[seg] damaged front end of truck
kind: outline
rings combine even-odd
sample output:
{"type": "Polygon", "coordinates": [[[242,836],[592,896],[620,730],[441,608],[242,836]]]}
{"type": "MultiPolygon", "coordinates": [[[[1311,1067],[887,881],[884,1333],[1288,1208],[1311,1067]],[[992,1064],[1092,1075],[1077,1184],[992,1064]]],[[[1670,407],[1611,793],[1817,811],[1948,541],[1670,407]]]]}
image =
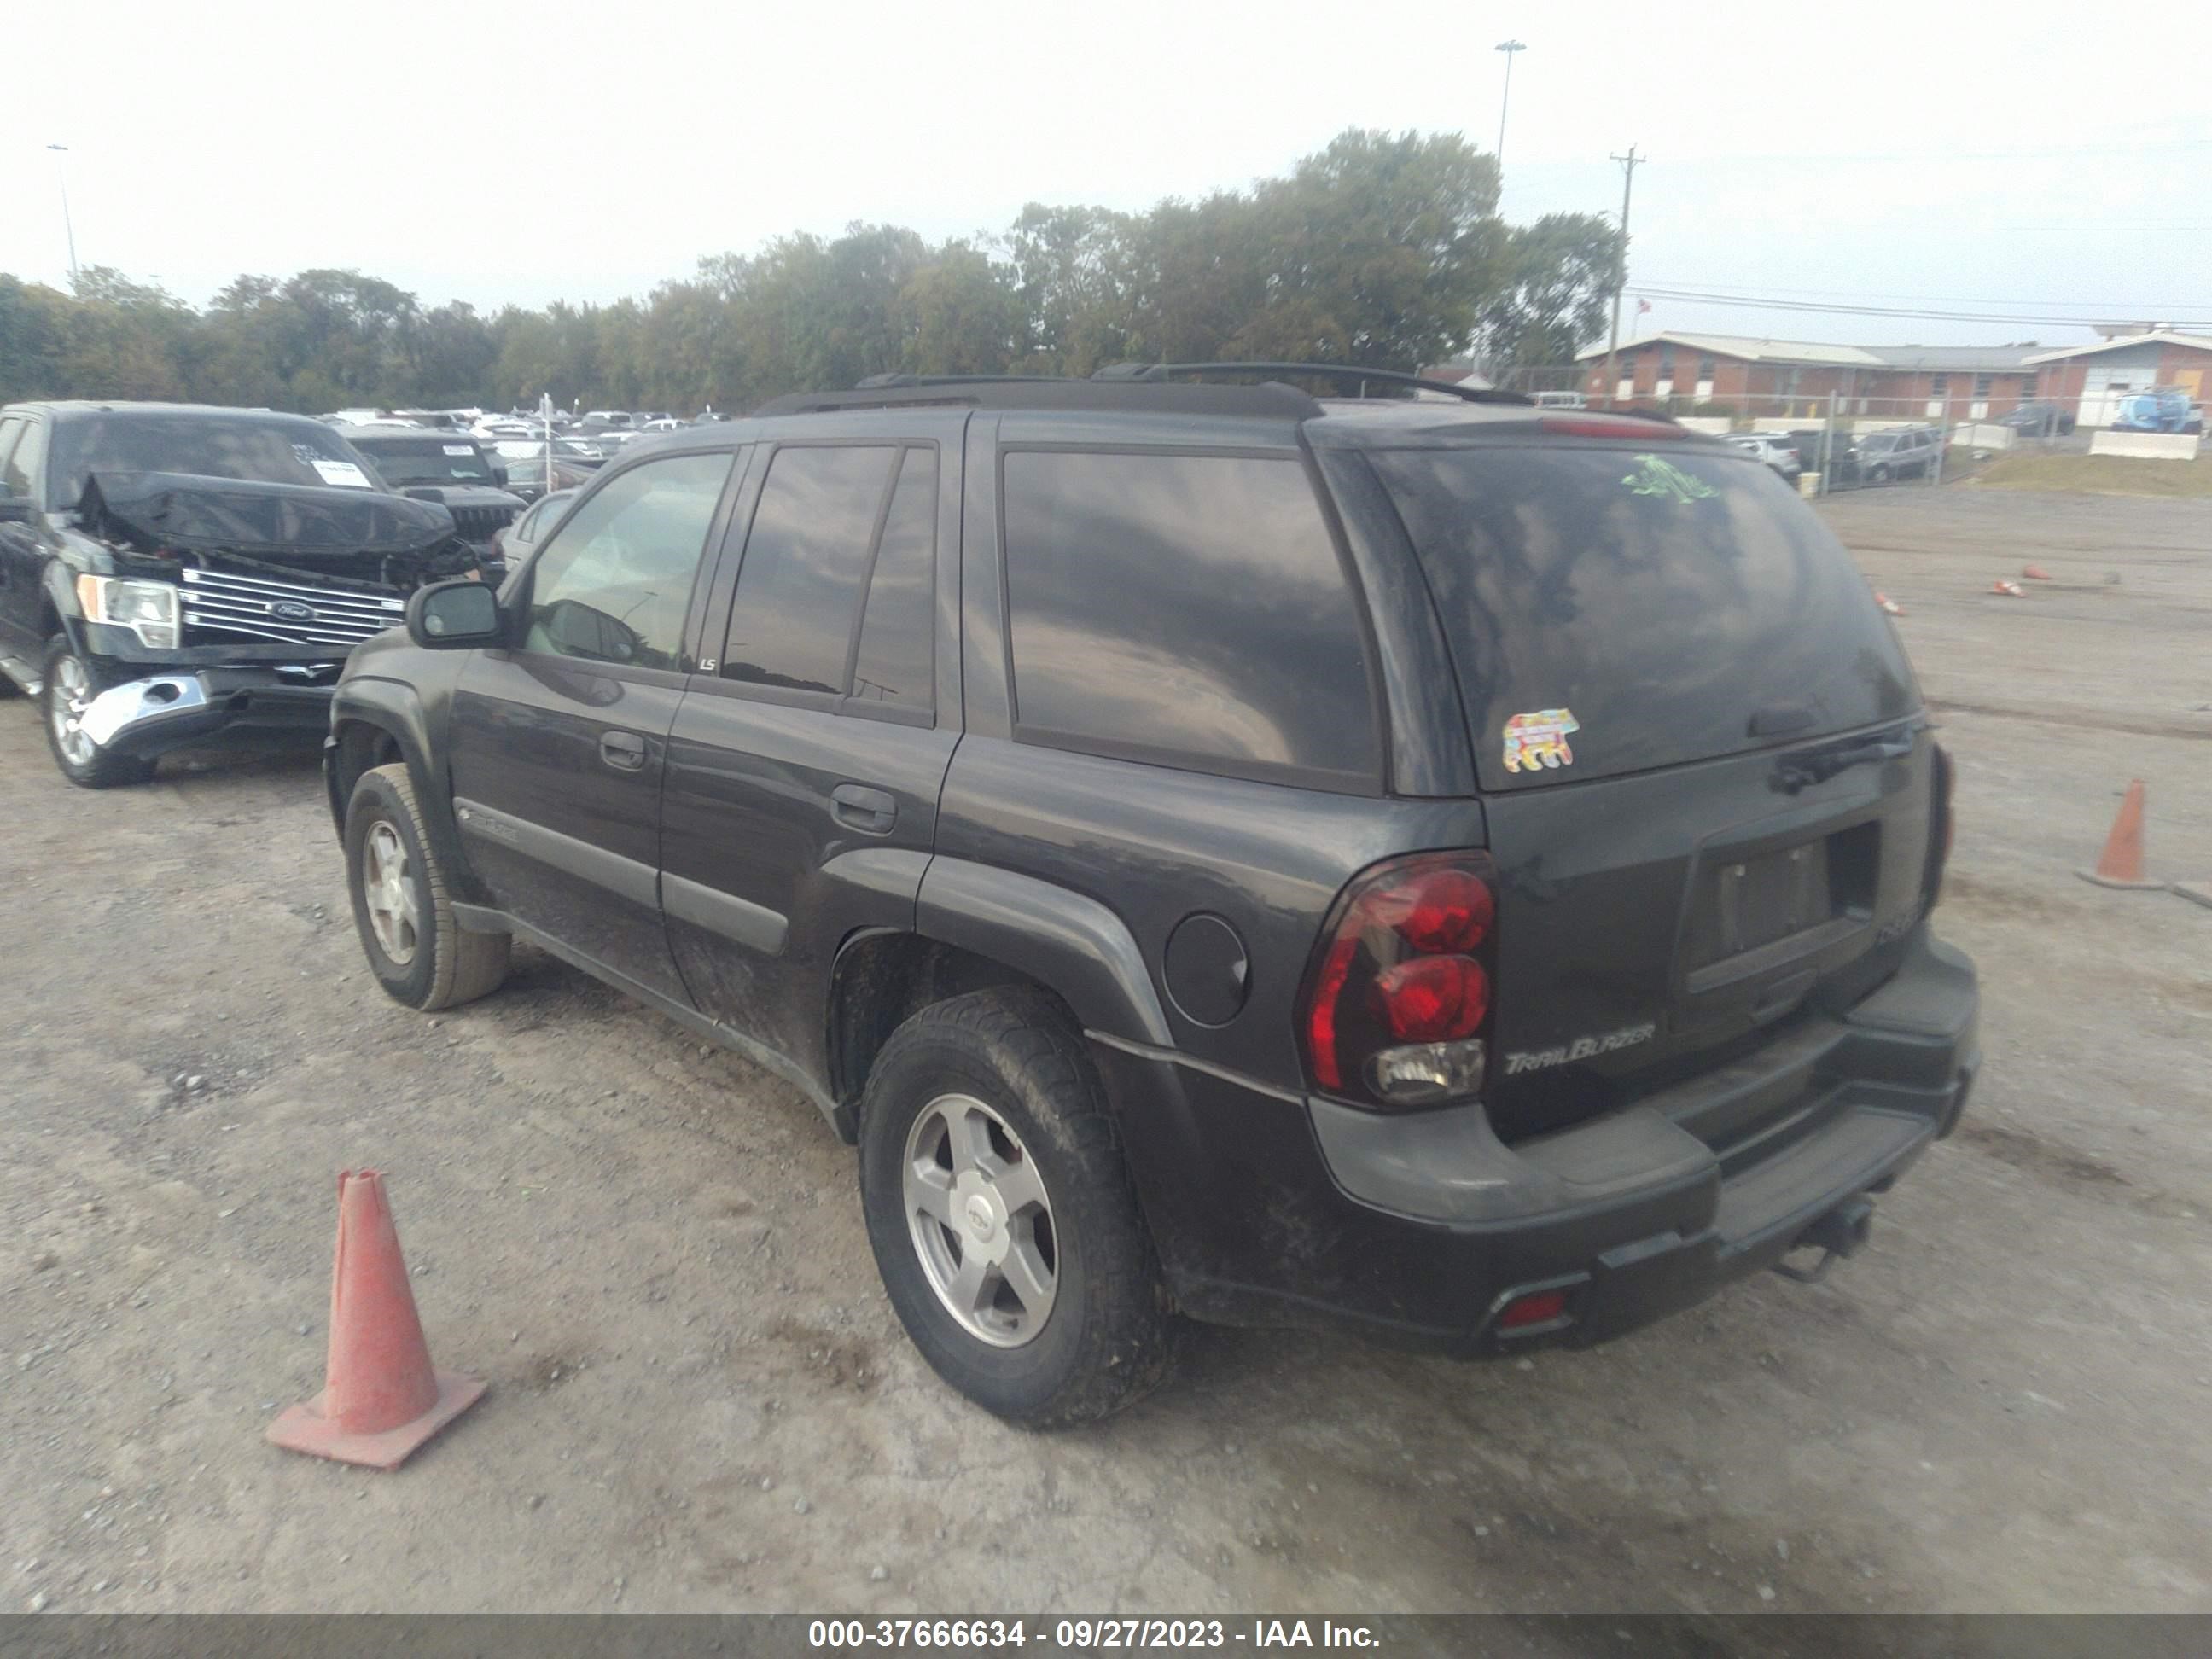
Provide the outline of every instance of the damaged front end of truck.
{"type": "Polygon", "coordinates": [[[353,647],[403,621],[406,596],[424,584],[481,574],[481,562],[442,506],[368,489],[287,484],[173,472],[92,472],[64,537],[65,552],[46,571],[52,607],[82,666],[77,686],[57,685],[56,741],[66,758],[150,760],[175,748],[321,731],[331,690],[353,647]]]}

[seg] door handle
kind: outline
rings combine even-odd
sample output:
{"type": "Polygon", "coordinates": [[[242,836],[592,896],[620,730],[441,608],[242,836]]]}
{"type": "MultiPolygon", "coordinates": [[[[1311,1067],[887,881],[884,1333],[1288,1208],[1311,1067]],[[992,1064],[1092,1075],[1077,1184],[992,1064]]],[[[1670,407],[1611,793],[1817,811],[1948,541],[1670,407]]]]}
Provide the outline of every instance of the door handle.
{"type": "Polygon", "coordinates": [[[646,740],[635,733],[618,731],[603,732],[599,740],[599,753],[604,763],[617,769],[633,772],[641,769],[646,764],[647,751],[646,740]]]}
{"type": "Polygon", "coordinates": [[[884,791],[848,782],[836,787],[831,793],[832,814],[839,822],[856,830],[872,835],[887,835],[894,825],[896,811],[896,799],[884,791]]]}

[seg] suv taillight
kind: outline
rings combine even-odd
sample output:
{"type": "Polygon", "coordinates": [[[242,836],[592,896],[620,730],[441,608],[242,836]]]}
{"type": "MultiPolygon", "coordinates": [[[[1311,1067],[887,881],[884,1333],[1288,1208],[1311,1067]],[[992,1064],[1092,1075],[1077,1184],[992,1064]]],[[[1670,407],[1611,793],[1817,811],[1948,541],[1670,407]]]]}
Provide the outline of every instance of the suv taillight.
{"type": "Polygon", "coordinates": [[[1334,904],[1300,1001],[1301,1032],[1310,1077],[1320,1091],[1352,1103],[1385,1110],[1421,1107],[1477,1095],[1483,1085],[1496,957],[1493,867],[1486,854],[1458,852],[1417,855],[1382,863],[1357,876],[1334,904]]]}

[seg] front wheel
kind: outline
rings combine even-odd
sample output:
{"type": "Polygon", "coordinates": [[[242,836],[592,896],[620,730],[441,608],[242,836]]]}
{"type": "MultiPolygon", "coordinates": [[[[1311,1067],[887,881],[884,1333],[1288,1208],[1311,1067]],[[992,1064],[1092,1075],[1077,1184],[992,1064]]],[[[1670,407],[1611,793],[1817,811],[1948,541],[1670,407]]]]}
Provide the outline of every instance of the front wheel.
{"type": "Polygon", "coordinates": [[[1872,470],[1869,476],[1871,483],[1877,485],[1885,485],[1889,483],[1891,476],[1890,470],[1885,465],[1878,465],[1872,470]]]}
{"type": "Polygon", "coordinates": [[[418,801],[404,763],[369,769],[356,782],[348,809],[344,840],[349,896],[360,939],[372,970],[386,994],[409,1006],[428,1012],[476,1000],[497,988],[507,972],[512,941],[509,934],[463,931],[453,914],[447,874],[431,849],[418,801]]]}
{"type": "Polygon", "coordinates": [[[143,782],[154,776],[155,764],[151,760],[106,752],[82,726],[83,717],[103,687],[96,667],[75,650],[65,635],[57,635],[48,642],[43,664],[40,702],[50,750],[59,769],[70,782],[82,787],[96,789],[143,782]]]}
{"type": "Polygon", "coordinates": [[[1033,991],[996,989],[973,993],[927,1007],[893,1033],[871,1071],[862,1105],[860,1155],[862,1200],[870,1241],[893,1308],[922,1356],[949,1383],[988,1410],[1024,1427],[1059,1427],[1103,1418],[1148,1392],[1168,1371],[1171,1329],[1153,1256],[1100,1084],[1074,1027],[1057,1004],[1033,991]]]}

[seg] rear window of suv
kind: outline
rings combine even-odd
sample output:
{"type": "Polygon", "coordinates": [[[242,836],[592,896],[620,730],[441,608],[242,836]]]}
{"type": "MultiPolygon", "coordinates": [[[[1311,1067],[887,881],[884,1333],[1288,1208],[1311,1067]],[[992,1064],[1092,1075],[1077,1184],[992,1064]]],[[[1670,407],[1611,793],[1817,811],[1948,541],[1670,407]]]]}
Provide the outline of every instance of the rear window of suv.
{"type": "Polygon", "coordinates": [[[1017,737],[1025,742],[1233,775],[1352,791],[1373,789],[1379,779],[1380,744],[1357,601],[1303,464],[1293,459],[1178,453],[1015,450],[1003,457],[1004,534],[1017,737]]]}
{"type": "Polygon", "coordinates": [[[1405,522],[1440,609],[1486,788],[1505,790],[1667,767],[1851,729],[1911,714],[1919,696],[1897,640],[1844,547],[1770,469],[1741,455],[1561,446],[1375,451],[1370,456],[1405,522]]]}
{"type": "Polygon", "coordinates": [[[386,482],[396,488],[412,486],[495,485],[496,481],[489,464],[473,442],[448,436],[434,436],[420,439],[365,439],[354,446],[366,454],[386,482]]]}

